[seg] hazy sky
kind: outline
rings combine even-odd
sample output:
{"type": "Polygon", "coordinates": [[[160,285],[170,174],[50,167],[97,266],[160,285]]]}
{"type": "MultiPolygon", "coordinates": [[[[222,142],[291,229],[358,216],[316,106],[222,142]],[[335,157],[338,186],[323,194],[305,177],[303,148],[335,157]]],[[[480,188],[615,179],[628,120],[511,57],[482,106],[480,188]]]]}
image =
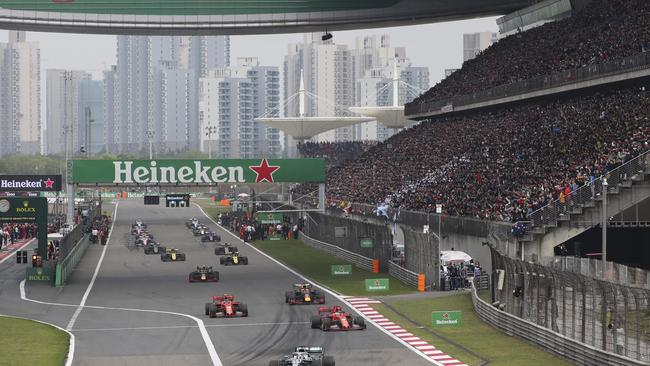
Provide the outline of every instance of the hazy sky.
{"type": "MultiPolygon", "coordinates": [[[[462,34],[484,31],[498,31],[494,18],[482,18],[472,20],[415,26],[339,32],[334,32],[334,42],[354,46],[354,39],[360,35],[387,33],[391,35],[391,45],[406,47],[407,55],[416,66],[429,66],[432,84],[443,76],[444,69],[458,67],[462,61],[462,34]]],[[[77,69],[92,71],[96,79],[100,78],[102,70],[115,63],[116,37],[103,35],[65,34],[29,32],[26,38],[30,41],[36,41],[40,43],[43,70],[50,68],[77,69]]],[[[231,36],[231,55],[234,62],[235,57],[250,56],[258,56],[263,65],[281,66],[288,44],[302,40],[302,34],[281,34],[283,35],[231,36]]],[[[7,42],[7,32],[0,32],[0,41],[7,42]]]]}

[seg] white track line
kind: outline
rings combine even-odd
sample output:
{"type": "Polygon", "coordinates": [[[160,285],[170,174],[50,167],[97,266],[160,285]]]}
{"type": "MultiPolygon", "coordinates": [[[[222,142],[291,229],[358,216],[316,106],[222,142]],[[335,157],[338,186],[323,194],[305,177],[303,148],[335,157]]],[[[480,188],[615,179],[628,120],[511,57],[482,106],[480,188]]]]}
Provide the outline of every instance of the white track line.
{"type": "Polygon", "coordinates": [[[50,326],[51,326],[68,334],[69,336],[69,344],[68,351],[66,355],[66,360],[64,366],[71,366],[73,358],[75,347],[75,336],[69,331],[58,326],[54,324],[38,320],[21,317],[15,316],[4,315],[0,314],[0,317],[14,318],[32,321],[50,326]]]}
{"type": "MultiPolygon", "coordinates": [[[[37,238],[32,238],[19,248],[10,253],[9,255],[1,260],[0,259],[0,264],[4,263],[6,261],[10,258],[15,255],[16,252],[21,250],[33,242],[37,238]]],[[[31,320],[30,318],[29,320],[31,320]]]]}
{"type": "MultiPolygon", "coordinates": [[[[208,215],[205,212],[200,205],[195,204],[203,214],[207,218],[216,225],[236,239],[240,241],[260,254],[274,262],[286,270],[306,281],[315,284],[323,290],[340,301],[345,303],[346,301],[344,297],[321,284],[303,275],[288,267],[279,261],[258,249],[250,244],[245,242],[227,229],[221,226],[208,215]]],[[[375,323],[375,321],[364,314],[353,306],[351,306],[352,310],[372,324],[379,330],[387,335],[391,338],[400,343],[427,361],[438,366],[446,366],[434,360],[421,351],[417,349],[382,327],[375,323]]]]}
{"type": "MultiPolygon", "coordinates": [[[[91,290],[97,277],[106,252],[109,246],[110,238],[114,230],[114,226],[117,219],[117,211],[119,204],[119,200],[115,205],[110,232],[107,240],[107,244],[104,248],[92,278],[85,292],[79,305],[66,304],[45,302],[36,300],[28,299],[25,293],[25,280],[21,281],[20,288],[21,299],[27,301],[48,305],[61,306],[73,306],[77,308],[66,328],[67,331],[71,330],[83,308],[96,309],[129,311],[142,312],[147,312],[180,316],[189,318],[196,322],[214,366],[223,366],[221,361],[211,340],[204,323],[201,319],[195,317],[187,314],[171,312],[151,310],[120,308],[115,308],[96,306],[89,306],[85,305],[91,290]]],[[[71,363],[72,357],[69,358],[71,363]]]]}
{"type": "MultiPolygon", "coordinates": [[[[166,326],[144,327],[135,327],[113,328],[103,328],[73,329],[74,332],[88,332],[111,331],[123,331],[146,330],[171,329],[197,328],[197,325],[185,325],[183,326],[166,326]]],[[[310,324],[310,322],[282,322],[278,323],[256,323],[234,324],[214,324],[206,325],[206,328],[240,327],[263,326],[293,325],[301,325],[310,324]]]]}
{"type": "Polygon", "coordinates": [[[78,307],[69,322],[66,328],[68,330],[72,329],[77,319],[84,307],[86,303],[88,297],[93,287],[97,277],[105,256],[107,250],[109,246],[111,236],[112,236],[115,223],[117,220],[117,212],[119,204],[119,200],[115,205],[113,214],[112,219],[111,227],[107,239],[107,245],[104,246],[103,250],[94,272],[91,280],[86,290],[78,307]]]}

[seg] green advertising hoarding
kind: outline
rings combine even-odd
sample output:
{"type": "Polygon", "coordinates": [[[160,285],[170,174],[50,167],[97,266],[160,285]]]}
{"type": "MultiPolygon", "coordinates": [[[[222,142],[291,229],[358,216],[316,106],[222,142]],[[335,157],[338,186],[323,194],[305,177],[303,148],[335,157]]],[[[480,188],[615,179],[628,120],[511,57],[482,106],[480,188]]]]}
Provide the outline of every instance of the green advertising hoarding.
{"type": "Polygon", "coordinates": [[[36,267],[30,267],[26,269],[26,279],[29,281],[35,281],[54,282],[54,274],[51,268],[36,267]]]}
{"type": "Polygon", "coordinates": [[[267,212],[263,213],[259,213],[258,216],[258,220],[259,220],[261,224],[277,224],[282,223],[283,219],[283,214],[281,213],[274,213],[267,212]]]}
{"type": "Polygon", "coordinates": [[[458,326],[462,325],[462,311],[432,311],[432,327],[449,326],[458,326]]]}
{"type": "Polygon", "coordinates": [[[390,290],[389,282],[389,278],[382,278],[380,279],[366,279],[365,282],[365,290],[368,291],[386,291],[390,290]]]}
{"type": "Polygon", "coordinates": [[[340,275],[351,275],[352,271],[352,266],[348,264],[344,265],[332,265],[331,268],[331,273],[333,276],[340,275]]]}
{"type": "Polygon", "coordinates": [[[72,172],[72,184],[158,184],[212,185],[219,183],[251,183],[302,182],[321,183],[325,182],[325,163],[323,159],[205,159],[201,160],[71,160],[72,172]]]}
{"type": "Polygon", "coordinates": [[[374,244],[374,242],[372,238],[361,238],[360,241],[360,247],[363,248],[372,248],[374,244]]]}

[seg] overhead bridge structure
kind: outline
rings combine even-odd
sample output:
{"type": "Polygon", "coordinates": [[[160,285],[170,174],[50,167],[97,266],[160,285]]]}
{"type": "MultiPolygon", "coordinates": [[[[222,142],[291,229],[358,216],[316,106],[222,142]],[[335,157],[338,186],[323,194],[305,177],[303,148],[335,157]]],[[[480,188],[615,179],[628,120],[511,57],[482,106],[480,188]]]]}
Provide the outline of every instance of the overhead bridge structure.
{"type": "Polygon", "coordinates": [[[532,0],[316,0],[92,0],[0,0],[0,28],[36,31],[110,34],[175,35],[221,35],[281,33],[343,30],[420,24],[485,16],[506,14],[530,4],[532,0]]]}

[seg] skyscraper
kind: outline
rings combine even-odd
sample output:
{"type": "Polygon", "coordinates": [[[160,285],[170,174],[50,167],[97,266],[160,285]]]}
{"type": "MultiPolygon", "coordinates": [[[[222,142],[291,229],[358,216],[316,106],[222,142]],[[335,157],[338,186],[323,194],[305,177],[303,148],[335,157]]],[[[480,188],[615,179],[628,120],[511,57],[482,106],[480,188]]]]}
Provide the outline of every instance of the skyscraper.
{"type": "MultiPolygon", "coordinates": [[[[307,98],[305,109],[305,116],[343,116],[350,115],[348,108],[354,104],[354,84],[355,76],[353,55],[347,45],[337,45],[331,40],[322,41],[320,32],[305,35],[302,43],[290,44],[284,62],[284,100],[297,93],[300,87],[300,75],[303,71],[305,90],[318,96],[318,99],[312,98],[307,98]]],[[[315,137],[316,141],[349,141],[355,138],[352,127],[344,127],[332,131],[326,132],[315,137]]],[[[287,104],[285,111],[285,116],[298,116],[299,111],[298,99],[296,98],[287,104]]],[[[290,154],[295,151],[295,142],[291,137],[286,137],[285,146],[290,154]]]]}
{"type": "Polygon", "coordinates": [[[202,133],[202,151],[221,158],[233,158],[276,157],[281,154],[280,134],[278,130],[257,123],[253,119],[271,111],[276,111],[279,107],[279,71],[277,67],[260,66],[257,57],[238,58],[236,66],[232,67],[208,70],[207,75],[199,80],[199,117],[202,133]]]}
{"type": "Polygon", "coordinates": [[[105,132],[104,119],[103,81],[99,80],[93,80],[85,79],[78,82],[79,95],[78,100],[78,114],[79,118],[77,124],[79,127],[79,144],[85,148],[89,155],[95,155],[101,152],[106,152],[106,145],[107,141],[105,132]]]}
{"type": "Polygon", "coordinates": [[[498,37],[497,33],[487,32],[478,32],[480,33],[463,34],[463,62],[473,59],[474,57],[497,41],[498,37]]]}
{"type": "Polygon", "coordinates": [[[82,80],[91,80],[91,75],[84,71],[49,69],[46,73],[46,103],[47,109],[45,134],[46,138],[45,151],[46,155],[65,154],[66,142],[72,144],[69,151],[74,154],[78,153],[85,140],[85,127],[78,122],[84,119],[84,112],[80,111],[79,104],[80,93],[78,84],[82,80]]]}
{"type": "Polygon", "coordinates": [[[9,43],[0,45],[0,155],[17,154],[37,154],[41,152],[40,82],[40,50],[37,42],[27,42],[25,32],[19,31],[9,31],[9,43]]]}
{"type": "Polygon", "coordinates": [[[158,152],[174,152],[199,149],[200,139],[198,116],[198,78],[208,68],[218,66],[222,67],[229,64],[229,37],[183,37],[161,36],[152,37],[136,36],[118,36],[117,65],[104,74],[105,124],[107,130],[109,150],[113,152],[142,152],[147,148],[149,141],[154,143],[158,152]]]}

